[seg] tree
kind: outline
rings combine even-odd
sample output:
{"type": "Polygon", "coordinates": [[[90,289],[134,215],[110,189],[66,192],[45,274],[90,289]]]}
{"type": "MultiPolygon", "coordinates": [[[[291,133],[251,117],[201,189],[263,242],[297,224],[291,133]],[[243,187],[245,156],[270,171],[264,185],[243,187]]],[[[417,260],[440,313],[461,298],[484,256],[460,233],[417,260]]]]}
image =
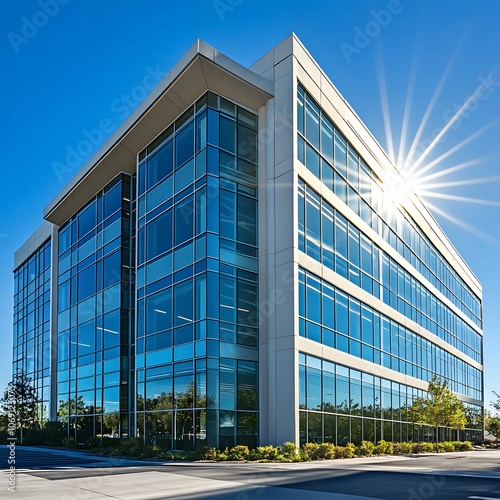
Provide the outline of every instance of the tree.
{"type": "Polygon", "coordinates": [[[20,432],[20,443],[23,444],[23,430],[30,429],[40,429],[39,406],[41,401],[36,390],[32,384],[32,380],[24,371],[20,370],[13,376],[12,380],[8,385],[4,392],[3,397],[0,401],[2,412],[10,420],[10,416],[14,415],[15,426],[20,432]]]}
{"type": "Polygon", "coordinates": [[[457,397],[448,387],[446,381],[441,381],[435,375],[429,383],[427,397],[414,399],[413,408],[415,414],[415,418],[417,422],[433,426],[435,430],[435,440],[436,452],[438,452],[438,433],[439,427],[450,427],[454,429],[464,429],[466,422],[465,409],[463,404],[457,397]]]}
{"type": "Polygon", "coordinates": [[[500,438],[500,417],[496,415],[494,416],[490,414],[488,414],[485,420],[485,427],[487,431],[493,435],[498,439],[500,438]]]}
{"type": "Polygon", "coordinates": [[[500,394],[494,391],[492,391],[495,396],[497,399],[496,401],[492,401],[491,404],[496,410],[496,411],[500,412],[500,394]]]}
{"type": "Polygon", "coordinates": [[[420,443],[420,434],[418,431],[418,425],[421,420],[421,416],[423,409],[423,399],[416,398],[411,405],[406,405],[403,410],[404,412],[402,416],[407,421],[411,423],[412,437],[415,441],[415,433],[417,433],[418,440],[420,443]]]}
{"type": "Polygon", "coordinates": [[[100,408],[96,408],[92,405],[87,405],[84,400],[82,395],[77,398],[75,397],[68,400],[60,400],[59,403],[58,413],[57,413],[59,417],[66,417],[76,415],[85,415],[97,413],[101,412],[100,408]]]}

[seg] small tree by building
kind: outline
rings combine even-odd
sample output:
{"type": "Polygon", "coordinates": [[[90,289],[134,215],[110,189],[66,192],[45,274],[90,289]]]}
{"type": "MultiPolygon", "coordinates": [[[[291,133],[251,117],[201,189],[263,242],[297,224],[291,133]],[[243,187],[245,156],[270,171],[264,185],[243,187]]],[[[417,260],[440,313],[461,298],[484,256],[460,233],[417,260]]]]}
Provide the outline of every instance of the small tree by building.
{"type": "Polygon", "coordinates": [[[493,435],[498,439],[500,439],[500,417],[496,415],[487,414],[485,421],[485,427],[488,432],[493,435]]]}
{"type": "Polygon", "coordinates": [[[435,375],[429,383],[427,397],[414,400],[412,410],[416,422],[433,426],[435,430],[435,442],[436,452],[438,452],[439,431],[439,427],[450,427],[453,429],[464,429],[466,422],[465,409],[463,404],[457,397],[448,387],[446,381],[441,381],[435,375]]]}
{"type": "Polygon", "coordinates": [[[500,412],[500,394],[494,391],[492,391],[496,398],[497,398],[496,401],[492,401],[491,404],[495,409],[498,412],[500,412]]]}
{"type": "Polygon", "coordinates": [[[13,414],[16,429],[18,429],[20,434],[20,443],[23,444],[23,430],[40,428],[39,409],[40,399],[36,390],[32,384],[32,380],[24,371],[20,370],[13,376],[13,380],[8,385],[4,392],[3,397],[0,401],[3,416],[10,422],[13,414]]]}

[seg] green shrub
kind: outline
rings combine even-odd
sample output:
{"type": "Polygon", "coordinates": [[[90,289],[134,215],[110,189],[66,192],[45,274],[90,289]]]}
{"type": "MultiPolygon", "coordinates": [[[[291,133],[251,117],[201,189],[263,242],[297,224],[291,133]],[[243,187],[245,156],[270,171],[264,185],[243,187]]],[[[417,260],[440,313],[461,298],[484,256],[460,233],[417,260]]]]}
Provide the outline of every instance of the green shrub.
{"type": "Polygon", "coordinates": [[[91,450],[95,450],[101,448],[102,448],[102,446],[101,439],[96,437],[90,437],[85,441],[84,445],[85,449],[91,450]]]}
{"type": "Polygon", "coordinates": [[[319,445],[318,443],[310,442],[306,442],[308,443],[304,443],[301,449],[301,454],[304,460],[308,461],[313,460],[313,457],[318,453],[319,445]]]}
{"type": "Polygon", "coordinates": [[[114,439],[119,443],[113,443],[118,450],[119,450],[122,455],[126,455],[136,457],[140,457],[145,446],[143,440],[139,438],[124,438],[122,439],[114,439]]]}
{"type": "Polygon", "coordinates": [[[62,445],[68,448],[73,448],[77,447],[77,443],[76,445],[74,438],[70,436],[71,437],[66,437],[62,439],[62,445]]]}
{"type": "Polygon", "coordinates": [[[249,450],[248,446],[242,445],[237,445],[229,450],[227,453],[227,459],[231,461],[243,461],[248,459],[249,454],[249,450]]]}
{"type": "Polygon", "coordinates": [[[378,455],[382,455],[386,454],[391,455],[393,452],[393,444],[384,440],[380,440],[374,448],[374,454],[378,455]]]}
{"type": "Polygon", "coordinates": [[[423,453],[430,453],[434,451],[435,451],[435,446],[433,443],[427,442],[421,442],[420,445],[420,452],[423,453]]]}
{"type": "Polygon", "coordinates": [[[262,446],[258,447],[250,452],[248,456],[249,460],[270,461],[278,460],[282,457],[281,452],[281,447],[279,446],[275,447],[271,445],[266,446],[262,446]]]}
{"type": "Polygon", "coordinates": [[[288,459],[295,460],[296,460],[299,455],[299,449],[298,447],[295,443],[291,442],[285,442],[283,448],[283,456],[288,459]]]}
{"type": "Polygon", "coordinates": [[[48,421],[39,429],[29,429],[24,431],[23,436],[23,444],[27,445],[44,446],[61,446],[63,440],[67,435],[67,428],[65,424],[59,421],[48,421]]]}
{"type": "Polygon", "coordinates": [[[302,456],[304,460],[315,460],[330,459],[335,458],[336,454],[336,446],[332,443],[322,443],[320,444],[311,442],[309,443],[305,443],[302,448],[302,456]]]}
{"type": "Polygon", "coordinates": [[[196,451],[195,456],[195,460],[216,460],[218,457],[217,449],[214,447],[203,446],[202,448],[196,451]]]}
{"type": "Polygon", "coordinates": [[[402,442],[400,443],[393,443],[393,454],[396,455],[405,454],[409,454],[413,452],[413,443],[407,442],[402,442]]]}
{"type": "Polygon", "coordinates": [[[455,451],[455,445],[450,441],[444,441],[441,443],[441,449],[444,451],[455,451]]]}
{"type": "Polygon", "coordinates": [[[415,454],[421,453],[422,451],[421,447],[421,443],[413,443],[412,446],[412,452],[415,454]]]}
{"type": "MultiPolygon", "coordinates": [[[[139,456],[142,458],[153,458],[157,457],[159,453],[162,450],[156,445],[146,445],[141,451],[139,456]]],[[[122,450],[118,449],[116,451],[120,452],[122,450]]]]}
{"type": "Polygon", "coordinates": [[[468,441],[463,441],[465,442],[461,442],[459,447],[459,451],[472,451],[473,447],[472,448],[472,443],[468,441]]]}
{"type": "Polygon", "coordinates": [[[447,441],[443,441],[445,442],[438,443],[438,450],[441,452],[451,452],[455,451],[455,447],[453,443],[454,442],[447,441]]]}
{"type": "Polygon", "coordinates": [[[336,454],[336,446],[332,443],[321,443],[318,448],[317,452],[313,460],[322,459],[331,459],[335,458],[336,454]]]}
{"type": "Polygon", "coordinates": [[[108,448],[116,448],[120,446],[121,440],[116,438],[112,438],[107,436],[103,436],[102,439],[102,446],[108,448]]]}
{"type": "Polygon", "coordinates": [[[356,450],[356,446],[352,443],[347,443],[347,445],[343,446],[337,446],[335,452],[335,458],[353,458],[355,455],[356,450]]]}
{"type": "Polygon", "coordinates": [[[362,441],[362,444],[356,448],[356,455],[361,456],[369,456],[373,454],[375,446],[373,442],[369,441],[362,441]]]}

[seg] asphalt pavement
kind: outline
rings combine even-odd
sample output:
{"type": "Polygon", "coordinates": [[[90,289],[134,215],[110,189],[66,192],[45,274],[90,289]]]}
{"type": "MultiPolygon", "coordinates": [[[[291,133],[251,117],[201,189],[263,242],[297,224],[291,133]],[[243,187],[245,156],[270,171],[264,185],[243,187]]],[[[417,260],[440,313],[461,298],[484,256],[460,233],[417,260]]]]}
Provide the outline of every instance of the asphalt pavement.
{"type": "Polygon", "coordinates": [[[376,499],[399,500],[443,499],[450,500],[500,500],[500,450],[487,450],[462,453],[451,453],[390,457],[376,457],[303,463],[169,463],[98,457],[85,452],[21,447],[16,447],[16,469],[13,475],[8,468],[9,449],[0,446],[0,469],[5,469],[5,492],[0,491],[0,498],[10,498],[63,499],[121,499],[125,500],[154,499],[263,500],[281,498],[292,500],[363,500],[376,499]],[[8,489],[12,477],[15,483],[15,492],[8,489]]]}

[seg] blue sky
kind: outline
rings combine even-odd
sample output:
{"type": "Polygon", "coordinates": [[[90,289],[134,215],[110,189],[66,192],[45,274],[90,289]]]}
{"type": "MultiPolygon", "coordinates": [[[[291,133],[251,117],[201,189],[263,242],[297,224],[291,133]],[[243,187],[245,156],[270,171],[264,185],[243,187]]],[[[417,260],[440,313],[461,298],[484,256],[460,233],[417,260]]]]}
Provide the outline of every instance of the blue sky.
{"type": "Polygon", "coordinates": [[[435,217],[483,284],[484,301],[485,401],[490,402],[493,390],[500,391],[500,369],[497,359],[500,343],[497,326],[500,322],[500,177],[499,124],[500,108],[500,40],[497,23],[500,13],[500,3],[495,0],[371,0],[288,1],[238,0],[216,0],[180,2],[153,0],[106,2],[95,0],[26,0],[2,4],[0,15],[0,56],[3,70],[0,85],[4,123],[1,137],[3,177],[0,190],[3,206],[0,228],[0,366],[0,389],[4,388],[10,378],[12,334],[12,255],[41,223],[43,208],[144,97],[144,84],[167,72],[198,37],[245,66],[250,64],[294,31],[385,149],[391,149],[390,134],[397,159],[402,130],[406,138],[405,149],[407,153],[431,101],[433,105],[420,135],[417,151],[423,151],[436,137],[440,137],[419,168],[444,155],[428,173],[441,173],[457,165],[469,165],[432,181],[441,185],[422,188],[435,194],[425,198],[432,204],[435,217]],[[390,128],[384,118],[381,80],[385,81],[390,128]],[[70,169],[62,169],[70,150],[77,151],[70,169]],[[92,151],[81,144],[91,136],[92,151]],[[405,103],[411,103],[410,112],[405,115],[405,103]],[[408,85],[413,89],[408,100],[408,85]]]}

